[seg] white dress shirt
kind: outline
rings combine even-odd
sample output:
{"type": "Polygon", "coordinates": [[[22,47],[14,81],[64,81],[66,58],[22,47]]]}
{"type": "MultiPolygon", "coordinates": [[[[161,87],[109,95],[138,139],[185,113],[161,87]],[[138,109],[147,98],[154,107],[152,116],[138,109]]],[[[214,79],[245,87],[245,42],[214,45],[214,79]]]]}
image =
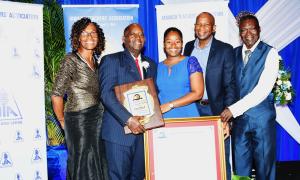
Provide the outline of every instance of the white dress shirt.
{"type": "MultiPolygon", "coordinates": [[[[280,57],[276,49],[272,48],[271,48],[266,58],[264,70],[263,70],[258,82],[254,89],[241,99],[239,101],[228,107],[231,112],[232,113],[234,118],[241,115],[248,110],[262,102],[270,93],[272,90],[277,78],[279,67],[279,61],[280,57]]],[[[245,50],[247,50],[247,48],[243,44],[242,51],[243,59],[245,56],[245,50]]],[[[250,50],[253,52],[255,48],[256,48],[260,41],[260,38],[256,43],[250,50]]]]}

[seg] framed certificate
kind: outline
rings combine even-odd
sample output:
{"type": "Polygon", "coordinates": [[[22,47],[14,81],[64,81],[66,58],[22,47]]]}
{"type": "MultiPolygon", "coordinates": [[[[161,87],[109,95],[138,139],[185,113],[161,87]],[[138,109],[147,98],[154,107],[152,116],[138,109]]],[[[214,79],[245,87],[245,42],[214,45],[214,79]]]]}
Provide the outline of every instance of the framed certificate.
{"type": "MultiPolygon", "coordinates": [[[[140,122],[146,130],[151,129],[165,125],[164,124],[161,111],[155,87],[152,78],[120,85],[115,87],[115,93],[117,97],[120,102],[132,115],[137,116],[145,116],[140,122]]],[[[126,134],[131,133],[130,129],[126,125],[124,129],[126,134]]]]}
{"type": "Polygon", "coordinates": [[[181,180],[185,179],[190,180],[200,180],[204,179],[215,180],[226,180],[226,174],[223,132],[220,117],[218,116],[209,116],[209,117],[170,119],[165,119],[165,126],[160,128],[154,129],[146,132],[144,136],[145,150],[146,176],[146,180],[165,180],[169,179],[176,180],[181,180]]]}

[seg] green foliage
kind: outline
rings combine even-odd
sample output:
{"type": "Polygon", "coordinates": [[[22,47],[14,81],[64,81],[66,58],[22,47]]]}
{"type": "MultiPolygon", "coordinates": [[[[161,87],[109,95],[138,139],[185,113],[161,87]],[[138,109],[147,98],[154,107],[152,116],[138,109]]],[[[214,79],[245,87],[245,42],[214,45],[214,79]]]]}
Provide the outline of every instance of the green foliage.
{"type": "Polygon", "coordinates": [[[233,175],[232,178],[232,180],[251,180],[251,178],[244,176],[233,175]]]}
{"type": "Polygon", "coordinates": [[[47,134],[47,145],[51,146],[55,146],[60,145],[65,143],[64,134],[58,121],[52,116],[48,116],[46,120],[47,134]]]}
{"type": "Polygon", "coordinates": [[[43,20],[44,38],[44,60],[45,82],[45,98],[46,114],[53,116],[53,112],[51,102],[51,93],[56,74],[58,70],[60,61],[65,55],[65,40],[64,36],[63,15],[62,9],[60,6],[55,0],[48,0],[44,2],[43,20]]]}
{"type": "Polygon", "coordinates": [[[54,0],[44,0],[43,19],[44,41],[44,55],[45,87],[45,96],[46,118],[47,116],[46,122],[47,132],[48,138],[47,145],[53,146],[63,144],[64,142],[64,134],[57,120],[53,118],[54,116],[51,100],[51,93],[54,81],[55,81],[56,74],[59,68],[60,62],[63,58],[65,54],[65,40],[64,36],[63,13],[61,6],[54,0]]]}

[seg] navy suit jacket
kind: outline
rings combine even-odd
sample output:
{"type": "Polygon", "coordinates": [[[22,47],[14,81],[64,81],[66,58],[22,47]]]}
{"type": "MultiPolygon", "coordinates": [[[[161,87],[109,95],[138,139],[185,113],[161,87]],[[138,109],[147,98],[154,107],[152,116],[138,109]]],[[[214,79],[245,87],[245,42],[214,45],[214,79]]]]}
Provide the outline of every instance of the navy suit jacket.
{"type": "MultiPolygon", "coordinates": [[[[102,138],[107,141],[121,145],[127,146],[131,146],[134,142],[135,138],[143,135],[135,135],[131,134],[125,135],[123,127],[127,121],[132,115],[123,105],[119,103],[115,94],[114,89],[115,86],[141,80],[137,67],[133,58],[128,50],[124,50],[124,51],[111,54],[104,56],[101,61],[99,69],[100,97],[103,104],[105,108],[103,116],[102,129],[102,138]]],[[[152,77],[155,82],[156,74],[156,65],[153,61],[146,57],[142,55],[142,61],[146,61],[150,64],[146,71],[143,67],[144,79],[152,77]]]]}
{"type": "MultiPolygon", "coordinates": [[[[228,44],[213,38],[210,50],[206,69],[205,82],[206,89],[211,109],[214,115],[218,115],[227,107],[232,104],[236,101],[235,82],[235,74],[234,67],[235,59],[232,46],[228,44]]],[[[184,55],[190,56],[194,48],[195,40],[188,42],[185,46],[184,51],[184,55]]]]}

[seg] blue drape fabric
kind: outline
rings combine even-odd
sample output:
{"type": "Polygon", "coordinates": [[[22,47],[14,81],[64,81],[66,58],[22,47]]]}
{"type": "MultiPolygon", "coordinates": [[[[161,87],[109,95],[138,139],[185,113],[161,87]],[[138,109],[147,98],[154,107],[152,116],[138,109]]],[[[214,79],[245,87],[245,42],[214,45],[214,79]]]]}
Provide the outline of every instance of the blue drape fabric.
{"type": "MultiPolygon", "coordinates": [[[[299,82],[300,76],[300,37],[296,39],[286,47],[279,52],[279,53],[282,57],[284,61],[285,66],[291,73],[291,82],[295,91],[296,95],[293,102],[289,107],[299,124],[300,124],[300,95],[299,97],[300,91],[300,80],[299,82]]],[[[296,160],[300,160],[300,145],[282,128],[279,124],[277,127],[277,158],[280,160],[285,161],[296,160]]]]}
{"type": "MultiPolygon", "coordinates": [[[[59,0],[58,2],[61,4],[139,4],[139,22],[145,30],[146,41],[144,55],[151,57],[154,61],[158,62],[157,28],[156,13],[155,5],[159,5],[162,4],[160,0],[59,0]]],[[[295,98],[294,102],[289,106],[294,115],[299,123],[300,119],[300,100],[299,96],[300,92],[300,81],[298,80],[300,77],[300,38],[298,38],[278,53],[283,57],[283,59],[286,67],[291,71],[292,77],[292,84],[295,90],[296,94],[299,94],[295,98]]],[[[300,160],[300,145],[279,125],[277,125],[277,160],[279,161],[300,160]]],[[[235,16],[241,11],[250,11],[256,13],[268,0],[258,0],[254,1],[244,0],[230,0],[229,7],[232,12],[235,16]]]]}

